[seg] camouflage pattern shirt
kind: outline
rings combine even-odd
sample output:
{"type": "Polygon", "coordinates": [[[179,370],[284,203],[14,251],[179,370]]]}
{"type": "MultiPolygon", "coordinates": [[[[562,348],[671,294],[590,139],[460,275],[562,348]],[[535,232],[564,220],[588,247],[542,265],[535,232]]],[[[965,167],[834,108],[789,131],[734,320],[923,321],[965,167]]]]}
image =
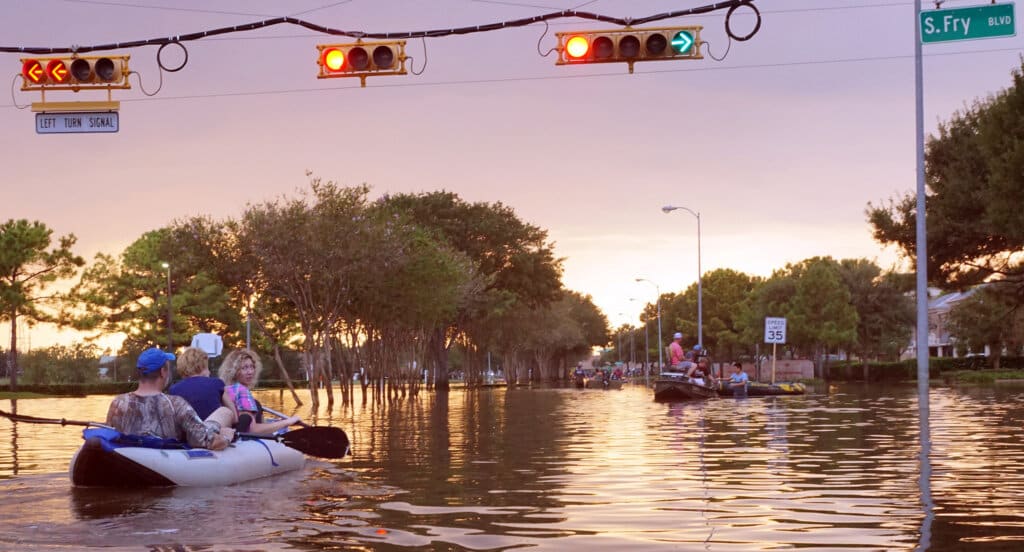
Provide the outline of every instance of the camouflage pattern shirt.
{"type": "Polygon", "coordinates": [[[203,422],[186,400],[181,397],[162,394],[140,396],[133,393],[127,393],[114,397],[107,414],[106,423],[124,434],[151,435],[163,438],[176,438],[192,447],[208,448],[220,430],[220,425],[217,421],[203,422]]]}

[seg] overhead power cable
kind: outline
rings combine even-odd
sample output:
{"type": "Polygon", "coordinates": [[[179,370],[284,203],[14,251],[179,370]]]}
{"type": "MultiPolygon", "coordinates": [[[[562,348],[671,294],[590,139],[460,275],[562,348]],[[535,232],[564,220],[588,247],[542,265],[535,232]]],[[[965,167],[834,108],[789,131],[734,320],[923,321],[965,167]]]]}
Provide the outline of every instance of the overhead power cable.
{"type": "Polygon", "coordinates": [[[0,46],[0,52],[36,54],[79,54],[97,51],[115,50],[187,42],[214,36],[251,31],[283,24],[299,26],[321,34],[362,39],[396,40],[400,39],[431,38],[478,33],[525,26],[565,18],[576,18],[596,21],[627,27],[673,18],[703,14],[721,10],[734,10],[745,5],[754,9],[753,0],[726,0],[692,8],[661,13],[636,19],[613,17],[596,13],[573,10],[563,10],[530,17],[466,27],[420,31],[372,33],[360,31],[348,31],[319,25],[293,17],[279,17],[243,24],[180,35],[114,43],[65,47],[0,46]]]}

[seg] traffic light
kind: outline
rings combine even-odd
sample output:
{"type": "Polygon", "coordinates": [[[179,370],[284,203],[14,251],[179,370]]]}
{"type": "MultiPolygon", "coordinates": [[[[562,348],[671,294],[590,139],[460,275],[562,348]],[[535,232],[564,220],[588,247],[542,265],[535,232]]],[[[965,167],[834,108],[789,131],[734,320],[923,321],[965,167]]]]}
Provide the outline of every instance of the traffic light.
{"type": "Polygon", "coordinates": [[[70,57],[42,58],[21,58],[22,68],[21,74],[23,78],[22,90],[65,90],[131,88],[128,81],[128,64],[129,56],[74,56],[70,57]]]}
{"type": "Polygon", "coordinates": [[[403,75],[407,73],[405,66],[406,57],[404,49],[406,41],[368,42],[358,41],[354,43],[317,45],[319,71],[318,78],[358,77],[365,88],[365,77],[376,75],[403,75]]]}
{"type": "Polygon", "coordinates": [[[629,64],[629,73],[633,73],[634,62],[680,59],[704,59],[700,51],[702,26],[687,26],[685,27],[645,28],[596,31],[561,32],[556,33],[558,40],[557,50],[559,54],[556,65],[567,65],[597,63],[624,62],[629,64]]]}

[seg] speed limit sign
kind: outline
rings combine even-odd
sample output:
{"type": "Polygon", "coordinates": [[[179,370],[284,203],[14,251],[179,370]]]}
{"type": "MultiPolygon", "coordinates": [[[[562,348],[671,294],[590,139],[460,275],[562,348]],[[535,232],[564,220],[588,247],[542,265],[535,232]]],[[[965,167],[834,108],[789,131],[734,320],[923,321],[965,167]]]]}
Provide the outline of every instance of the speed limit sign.
{"type": "Polygon", "coordinates": [[[765,343],[774,344],[782,344],[786,343],[786,318],[782,317],[765,317],[765,343]]]}

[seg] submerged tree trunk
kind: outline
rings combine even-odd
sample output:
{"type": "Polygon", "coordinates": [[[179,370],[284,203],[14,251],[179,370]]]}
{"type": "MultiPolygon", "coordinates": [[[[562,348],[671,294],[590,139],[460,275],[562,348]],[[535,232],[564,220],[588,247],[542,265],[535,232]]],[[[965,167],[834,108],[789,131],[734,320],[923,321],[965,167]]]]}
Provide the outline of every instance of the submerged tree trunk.
{"type": "Polygon", "coordinates": [[[17,310],[15,309],[10,313],[11,333],[11,342],[9,352],[8,369],[10,381],[10,388],[12,392],[17,392],[17,386],[18,365],[17,360],[17,310]]]}
{"type": "Polygon", "coordinates": [[[436,380],[436,388],[442,390],[448,390],[450,386],[448,376],[448,350],[445,338],[445,329],[441,328],[433,332],[431,342],[437,375],[436,380]]]}
{"type": "Polygon", "coordinates": [[[298,395],[286,370],[280,354],[280,346],[275,342],[273,348],[273,352],[276,364],[278,365],[280,373],[284,379],[286,384],[298,406],[302,406],[303,404],[298,395]]]}

